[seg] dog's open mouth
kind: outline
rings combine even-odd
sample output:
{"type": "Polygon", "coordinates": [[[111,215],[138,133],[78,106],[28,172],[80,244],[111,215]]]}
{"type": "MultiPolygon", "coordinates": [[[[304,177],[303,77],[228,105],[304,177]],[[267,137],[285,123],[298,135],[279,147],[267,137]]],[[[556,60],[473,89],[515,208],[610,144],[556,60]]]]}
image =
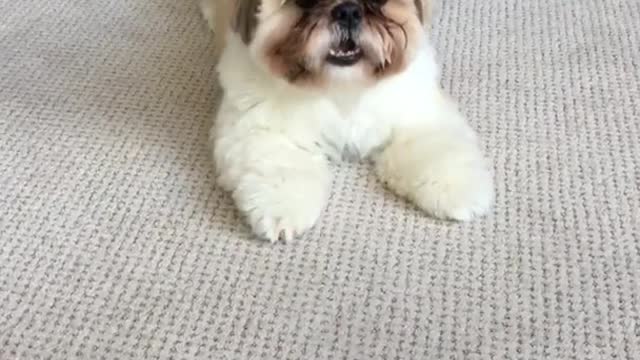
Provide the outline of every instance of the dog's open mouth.
{"type": "Polygon", "coordinates": [[[331,64],[339,66],[350,66],[356,64],[362,57],[362,52],[361,48],[357,45],[355,41],[351,39],[349,39],[341,42],[334,47],[330,48],[327,60],[331,64]]]}

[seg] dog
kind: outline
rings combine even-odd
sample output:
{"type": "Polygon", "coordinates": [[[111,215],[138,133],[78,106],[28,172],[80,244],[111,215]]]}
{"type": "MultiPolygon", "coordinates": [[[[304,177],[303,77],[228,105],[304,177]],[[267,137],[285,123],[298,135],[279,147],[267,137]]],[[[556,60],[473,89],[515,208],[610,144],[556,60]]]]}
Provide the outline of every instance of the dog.
{"type": "Polygon", "coordinates": [[[202,10],[213,30],[219,51],[216,68],[224,95],[210,133],[217,183],[228,192],[256,235],[271,242],[292,240],[312,228],[324,210],[332,181],[330,162],[356,157],[370,161],[382,183],[398,195],[411,201],[426,213],[438,218],[463,221],[485,214],[492,208],[494,200],[493,176],[477,135],[464,118],[456,103],[439,87],[439,67],[429,37],[432,9],[431,0],[202,0],[202,10]]]}

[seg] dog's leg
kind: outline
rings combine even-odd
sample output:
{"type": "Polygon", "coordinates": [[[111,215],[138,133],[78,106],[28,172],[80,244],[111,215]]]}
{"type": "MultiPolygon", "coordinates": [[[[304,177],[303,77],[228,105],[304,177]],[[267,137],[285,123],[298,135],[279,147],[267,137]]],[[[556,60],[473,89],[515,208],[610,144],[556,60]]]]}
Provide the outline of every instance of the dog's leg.
{"type": "MultiPolygon", "coordinates": [[[[311,150],[300,147],[280,132],[263,127],[252,127],[253,119],[247,119],[251,114],[231,122],[224,118],[219,118],[220,126],[233,123],[230,127],[211,131],[214,153],[214,157],[218,178],[218,184],[231,193],[238,208],[243,214],[254,232],[259,236],[273,242],[279,240],[291,240],[313,226],[319,217],[327,201],[331,179],[329,166],[324,156],[311,150]]],[[[221,116],[225,117],[224,109],[221,116]]]]}
{"type": "Polygon", "coordinates": [[[389,144],[376,158],[376,172],[387,186],[400,195],[409,199],[426,212],[436,217],[455,220],[467,220],[487,212],[492,204],[494,193],[492,176],[484,159],[473,131],[467,124],[452,101],[439,93],[434,96],[432,118],[416,126],[395,129],[394,134],[389,144]]]}

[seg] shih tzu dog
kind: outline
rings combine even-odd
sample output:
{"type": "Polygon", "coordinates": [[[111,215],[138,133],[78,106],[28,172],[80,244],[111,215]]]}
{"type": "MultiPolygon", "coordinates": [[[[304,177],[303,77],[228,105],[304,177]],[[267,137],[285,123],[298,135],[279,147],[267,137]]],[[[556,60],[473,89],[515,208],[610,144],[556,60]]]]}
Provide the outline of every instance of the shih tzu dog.
{"type": "Polygon", "coordinates": [[[312,227],[323,211],[331,183],[330,161],[351,157],[371,160],[381,181],[397,194],[410,200],[427,213],[436,217],[455,220],[467,220],[489,211],[494,197],[492,176],[475,134],[452,101],[439,87],[439,72],[428,34],[432,0],[201,0],[204,14],[214,31],[220,51],[217,68],[224,93],[210,136],[219,185],[231,193],[235,203],[257,235],[271,241],[290,240],[312,227]]]}

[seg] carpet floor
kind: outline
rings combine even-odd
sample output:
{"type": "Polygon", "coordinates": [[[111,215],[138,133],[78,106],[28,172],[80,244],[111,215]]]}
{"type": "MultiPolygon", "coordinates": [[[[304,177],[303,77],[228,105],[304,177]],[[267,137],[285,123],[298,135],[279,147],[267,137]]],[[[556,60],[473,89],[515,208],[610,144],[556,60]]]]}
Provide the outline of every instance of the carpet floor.
{"type": "Polygon", "coordinates": [[[640,359],[640,0],[485,0],[441,1],[432,34],[443,68],[442,84],[457,101],[480,135],[495,170],[497,202],[490,216],[469,223],[453,224],[430,219],[384,189],[365,164],[338,164],[330,201],[317,226],[296,243],[271,245],[254,240],[227,195],[216,188],[206,138],[218,94],[212,60],[212,39],[193,0],[87,0],[0,0],[0,359],[553,359],[640,359]]]}

